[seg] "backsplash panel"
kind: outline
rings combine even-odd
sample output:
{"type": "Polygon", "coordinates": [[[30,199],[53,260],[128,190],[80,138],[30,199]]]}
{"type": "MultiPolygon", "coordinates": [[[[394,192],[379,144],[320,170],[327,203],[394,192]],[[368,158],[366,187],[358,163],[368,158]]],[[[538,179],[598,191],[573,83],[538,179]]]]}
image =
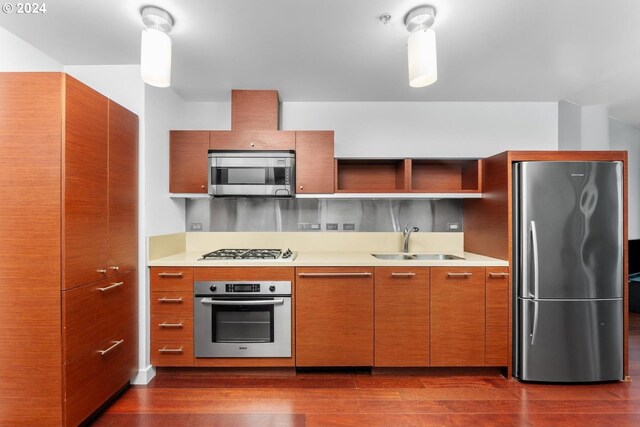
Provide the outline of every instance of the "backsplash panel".
{"type": "Polygon", "coordinates": [[[400,232],[406,223],[410,223],[420,228],[421,232],[463,231],[463,201],[458,199],[422,200],[350,200],[239,198],[216,198],[212,199],[186,199],[186,231],[193,231],[237,232],[258,231],[263,232],[284,231],[288,232],[301,231],[333,231],[326,226],[337,224],[337,231],[388,232],[400,232]],[[458,224],[458,229],[449,229],[448,224],[458,224]]]}

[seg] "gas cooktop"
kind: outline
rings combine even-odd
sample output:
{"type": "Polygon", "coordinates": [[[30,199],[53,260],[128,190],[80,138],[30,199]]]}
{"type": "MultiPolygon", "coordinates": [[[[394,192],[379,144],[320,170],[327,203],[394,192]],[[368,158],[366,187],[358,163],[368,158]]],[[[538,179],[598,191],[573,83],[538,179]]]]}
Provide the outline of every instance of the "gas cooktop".
{"type": "Polygon", "coordinates": [[[202,257],[198,260],[271,260],[290,261],[294,259],[297,254],[289,249],[285,251],[278,249],[220,249],[202,255],[202,257]]]}

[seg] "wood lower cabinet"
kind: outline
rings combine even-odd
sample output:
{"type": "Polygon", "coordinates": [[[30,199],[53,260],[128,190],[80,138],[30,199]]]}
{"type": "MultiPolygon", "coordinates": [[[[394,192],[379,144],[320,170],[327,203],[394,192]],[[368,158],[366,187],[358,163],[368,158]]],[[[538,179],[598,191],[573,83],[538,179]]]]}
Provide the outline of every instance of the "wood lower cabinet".
{"type": "Polygon", "coordinates": [[[305,193],[320,194],[334,193],[334,131],[296,131],[295,145],[296,155],[296,193],[305,194],[305,193]]]}
{"type": "Polygon", "coordinates": [[[0,142],[3,148],[0,163],[0,193],[4,208],[0,218],[0,239],[4,255],[0,261],[4,277],[0,302],[0,339],[3,343],[0,353],[0,425],[76,425],[97,409],[116,391],[127,384],[137,365],[137,177],[138,120],[135,115],[77,80],[63,73],[0,73],[0,142]],[[29,218],[29,227],[24,226],[24,218],[29,218]]]}
{"type": "Polygon", "coordinates": [[[429,267],[416,268],[375,267],[375,356],[374,367],[414,367],[429,366],[429,267]]]}
{"type": "Polygon", "coordinates": [[[373,269],[360,267],[330,268],[296,268],[296,365],[300,367],[321,366],[373,366],[373,269]]]}
{"type": "Polygon", "coordinates": [[[431,342],[431,366],[485,366],[485,267],[432,267],[431,272],[431,287],[430,298],[431,320],[430,324],[431,342]]]}
{"type": "Polygon", "coordinates": [[[208,193],[208,167],[209,131],[192,131],[172,130],[170,133],[170,160],[169,189],[170,193],[208,193]]]}
{"type": "Polygon", "coordinates": [[[510,322],[509,313],[509,303],[510,299],[509,290],[509,267],[486,267],[486,343],[485,364],[488,366],[509,366],[509,355],[510,341],[509,326],[510,322]]]}

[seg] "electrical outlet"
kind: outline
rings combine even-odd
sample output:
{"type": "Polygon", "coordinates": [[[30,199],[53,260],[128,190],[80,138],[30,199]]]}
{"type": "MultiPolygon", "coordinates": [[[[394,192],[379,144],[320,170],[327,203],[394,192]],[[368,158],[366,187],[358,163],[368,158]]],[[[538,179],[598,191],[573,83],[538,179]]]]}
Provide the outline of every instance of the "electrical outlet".
{"type": "Polygon", "coordinates": [[[201,231],[203,230],[202,223],[191,223],[191,231],[201,231]]]}
{"type": "Polygon", "coordinates": [[[338,223],[326,223],[326,230],[338,230],[338,223]]]}
{"type": "Polygon", "coordinates": [[[309,224],[307,223],[299,223],[297,224],[298,230],[309,230],[309,224]]]}
{"type": "Polygon", "coordinates": [[[312,230],[320,230],[321,228],[320,224],[316,223],[313,223],[309,224],[309,229],[312,230]]]}
{"type": "Polygon", "coordinates": [[[450,231],[459,231],[460,229],[460,225],[457,223],[447,223],[447,230],[450,231]]]}
{"type": "Polygon", "coordinates": [[[355,231],[355,223],[343,223],[343,230],[346,231],[355,231]]]}

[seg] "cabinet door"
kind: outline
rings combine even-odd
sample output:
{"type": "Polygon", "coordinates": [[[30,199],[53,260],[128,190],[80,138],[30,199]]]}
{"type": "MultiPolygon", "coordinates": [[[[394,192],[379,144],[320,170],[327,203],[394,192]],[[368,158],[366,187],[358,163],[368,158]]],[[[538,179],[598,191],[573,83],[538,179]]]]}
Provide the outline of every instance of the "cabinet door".
{"type": "Polygon", "coordinates": [[[359,267],[349,268],[296,268],[296,366],[371,366],[373,362],[373,284],[372,269],[359,267]]]}
{"type": "Polygon", "coordinates": [[[137,265],[138,203],[138,117],[134,114],[113,101],[109,101],[109,228],[108,255],[109,275],[112,276],[135,269],[137,265]]]}
{"type": "Polygon", "coordinates": [[[429,365],[429,268],[416,268],[376,267],[375,272],[375,367],[416,367],[429,365]]]}
{"type": "Polygon", "coordinates": [[[486,366],[508,366],[509,333],[509,271],[508,267],[486,267],[486,366]]]}
{"type": "Polygon", "coordinates": [[[71,77],[66,76],[65,112],[64,181],[64,275],[63,288],[67,289],[104,278],[107,272],[108,208],[108,142],[107,138],[108,126],[108,102],[107,98],[71,77]]]}
{"type": "Polygon", "coordinates": [[[334,131],[298,131],[296,134],[296,193],[334,193],[334,131]]]}
{"type": "Polygon", "coordinates": [[[295,150],[295,136],[296,132],[290,131],[246,130],[241,131],[233,131],[229,132],[228,137],[224,141],[221,137],[216,143],[216,146],[210,148],[215,149],[248,150],[295,150]]]}
{"type": "Polygon", "coordinates": [[[170,131],[170,193],[208,193],[208,165],[209,131],[170,131]]]}
{"type": "Polygon", "coordinates": [[[431,272],[431,297],[430,301],[431,313],[430,323],[431,341],[431,366],[484,366],[485,362],[485,269],[481,267],[458,267],[454,268],[442,267],[432,267],[431,272]]]}

